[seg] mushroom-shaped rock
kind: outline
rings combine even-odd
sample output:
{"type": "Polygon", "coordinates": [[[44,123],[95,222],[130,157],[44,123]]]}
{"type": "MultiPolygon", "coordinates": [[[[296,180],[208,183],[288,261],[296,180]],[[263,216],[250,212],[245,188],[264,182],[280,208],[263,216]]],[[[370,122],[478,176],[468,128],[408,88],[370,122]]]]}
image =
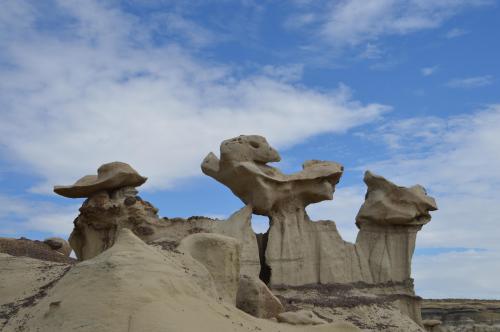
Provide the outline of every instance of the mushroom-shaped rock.
{"type": "Polygon", "coordinates": [[[271,318],[275,317],[283,311],[283,306],[279,300],[258,277],[242,275],[240,278],[236,301],[236,305],[238,308],[255,317],[262,318],[271,318]]]}
{"type": "Polygon", "coordinates": [[[70,186],[55,186],[53,191],[60,195],[71,198],[78,198],[89,197],[98,192],[104,190],[109,191],[124,187],[137,187],[143,184],[148,179],[140,175],[128,164],[121,162],[112,162],[110,163],[104,164],[98,168],[97,175],[87,175],[83,177],[70,186]]]}
{"type": "Polygon", "coordinates": [[[239,241],[231,237],[218,234],[202,233],[190,235],[183,239],[178,246],[179,251],[189,254],[200,263],[205,266],[213,278],[218,293],[222,300],[235,306],[240,274],[240,257],[241,247],[239,241]]]}

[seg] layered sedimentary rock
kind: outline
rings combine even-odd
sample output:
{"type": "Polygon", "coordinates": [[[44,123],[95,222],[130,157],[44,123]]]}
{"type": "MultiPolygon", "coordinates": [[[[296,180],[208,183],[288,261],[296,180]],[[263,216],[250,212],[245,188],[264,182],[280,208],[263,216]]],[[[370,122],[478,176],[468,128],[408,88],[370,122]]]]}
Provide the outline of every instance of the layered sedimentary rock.
{"type": "Polygon", "coordinates": [[[495,332],[500,331],[500,300],[456,299],[428,299],[423,301],[422,306],[422,315],[425,320],[423,324],[427,324],[429,331],[464,332],[495,332]],[[433,325],[431,330],[430,322],[440,322],[440,324],[433,325]]]}
{"type": "Polygon", "coordinates": [[[60,238],[50,238],[44,241],[32,240],[24,238],[17,239],[9,238],[0,238],[0,252],[14,256],[22,256],[56,262],[67,263],[71,263],[75,260],[69,257],[71,249],[67,241],[60,238]]]}

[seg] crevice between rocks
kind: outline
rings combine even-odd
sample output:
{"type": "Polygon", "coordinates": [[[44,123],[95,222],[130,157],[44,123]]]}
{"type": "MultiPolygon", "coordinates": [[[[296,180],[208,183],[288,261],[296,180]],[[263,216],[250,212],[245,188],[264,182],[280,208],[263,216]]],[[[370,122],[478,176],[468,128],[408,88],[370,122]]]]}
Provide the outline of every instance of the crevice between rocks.
{"type": "Polygon", "coordinates": [[[266,255],[265,255],[267,247],[268,241],[269,230],[265,233],[257,233],[256,235],[259,252],[259,257],[261,268],[259,275],[259,278],[267,285],[269,284],[271,277],[271,268],[266,262],[266,255]]]}

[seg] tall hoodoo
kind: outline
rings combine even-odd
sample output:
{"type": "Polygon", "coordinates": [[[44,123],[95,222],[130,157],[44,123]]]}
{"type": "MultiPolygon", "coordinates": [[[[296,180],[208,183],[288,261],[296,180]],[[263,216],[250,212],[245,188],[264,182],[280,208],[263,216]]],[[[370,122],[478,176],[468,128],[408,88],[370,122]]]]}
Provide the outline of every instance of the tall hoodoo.
{"type": "Polygon", "coordinates": [[[425,189],[421,185],[416,185],[409,188],[398,186],[382,177],[367,171],[364,178],[367,188],[366,198],[356,217],[356,224],[360,229],[355,245],[361,250],[368,259],[374,282],[403,281],[411,278],[411,261],[415,247],[416,233],[431,219],[430,212],[438,209],[435,200],[426,194],[425,189]]]}

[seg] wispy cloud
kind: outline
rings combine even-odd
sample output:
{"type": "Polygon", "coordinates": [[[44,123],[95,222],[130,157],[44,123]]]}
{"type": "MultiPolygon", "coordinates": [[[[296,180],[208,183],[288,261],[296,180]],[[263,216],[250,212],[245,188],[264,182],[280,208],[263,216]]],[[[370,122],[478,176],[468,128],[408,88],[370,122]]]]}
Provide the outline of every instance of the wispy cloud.
{"type": "Polygon", "coordinates": [[[482,87],[485,86],[489,85],[493,83],[493,77],[490,75],[484,75],[486,76],[481,76],[461,78],[456,78],[451,80],[446,83],[446,86],[453,88],[461,88],[465,89],[482,87]]]}
{"type": "Polygon", "coordinates": [[[364,50],[360,53],[359,57],[362,59],[378,59],[382,57],[384,53],[384,52],[380,47],[375,44],[369,43],[367,43],[364,50]]]}
{"type": "Polygon", "coordinates": [[[431,67],[425,67],[420,69],[421,74],[424,76],[430,76],[434,74],[438,69],[438,66],[433,66],[431,67]]]}
{"type": "Polygon", "coordinates": [[[58,204],[29,200],[25,198],[6,196],[0,194],[0,234],[11,237],[15,237],[26,236],[26,233],[36,231],[49,236],[61,236],[67,238],[73,227],[73,221],[78,213],[78,205],[62,206],[58,204]]]}
{"type": "MultiPolygon", "coordinates": [[[[150,178],[145,188],[167,189],[175,180],[200,174],[199,162],[208,151],[216,151],[221,140],[244,133],[265,134],[273,145],[283,147],[299,142],[309,136],[327,132],[341,132],[377,119],[388,107],[374,103],[365,105],[353,99],[350,91],[345,85],[331,91],[319,92],[289,82],[300,73],[300,68],[264,68],[244,76],[237,69],[198,58],[175,43],[157,44],[152,42],[151,27],[132,15],[121,12],[118,8],[95,1],[64,3],[51,9],[62,15],[59,29],[39,30],[48,15],[22,2],[23,8],[10,5],[10,14],[3,9],[3,23],[17,14],[16,24],[5,23],[3,31],[10,37],[0,39],[1,54],[0,111],[1,159],[26,165],[28,170],[45,181],[34,186],[36,192],[48,192],[52,185],[70,183],[84,174],[94,173],[97,165],[114,160],[126,161],[150,178]]],[[[193,29],[182,22],[179,28],[193,29]]]]}
{"type": "Polygon", "coordinates": [[[294,19],[293,22],[299,22],[303,24],[296,24],[295,28],[308,28],[317,29],[320,35],[335,45],[357,45],[363,42],[373,40],[386,35],[403,35],[426,29],[438,28],[447,20],[466,8],[471,8],[491,4],[493,1],[480,0],[434,1],[406,0],[374,0],[370,1],[358,0],[346,0],[344,1],[326,1],[323,7],[319,6],[314,2],[309,10],[303,3],[298,9],[301,13],[295,15],[304,19],[294,19]]]}
{"type": "Polygon", "coordinates": [[[430,256],[416,256],[413,261],[413,276],[416,281],[416,289],[418,294],[426,298],[463,298],[496,299],[500,298],[500,292],[497,286],[497,280],[500,269],[500,251],[496,250],[487,251],[481,250],[469,250],[467,251],[459,251],[430,256]]]}
{"type": "Polygon", "coordinates": [[[469,32],[465,30],[460,28],[454,28],[446,32],[445,36],[447,39],[451,39],[459,37],[464,35],[468,33],[469,32]]]}

